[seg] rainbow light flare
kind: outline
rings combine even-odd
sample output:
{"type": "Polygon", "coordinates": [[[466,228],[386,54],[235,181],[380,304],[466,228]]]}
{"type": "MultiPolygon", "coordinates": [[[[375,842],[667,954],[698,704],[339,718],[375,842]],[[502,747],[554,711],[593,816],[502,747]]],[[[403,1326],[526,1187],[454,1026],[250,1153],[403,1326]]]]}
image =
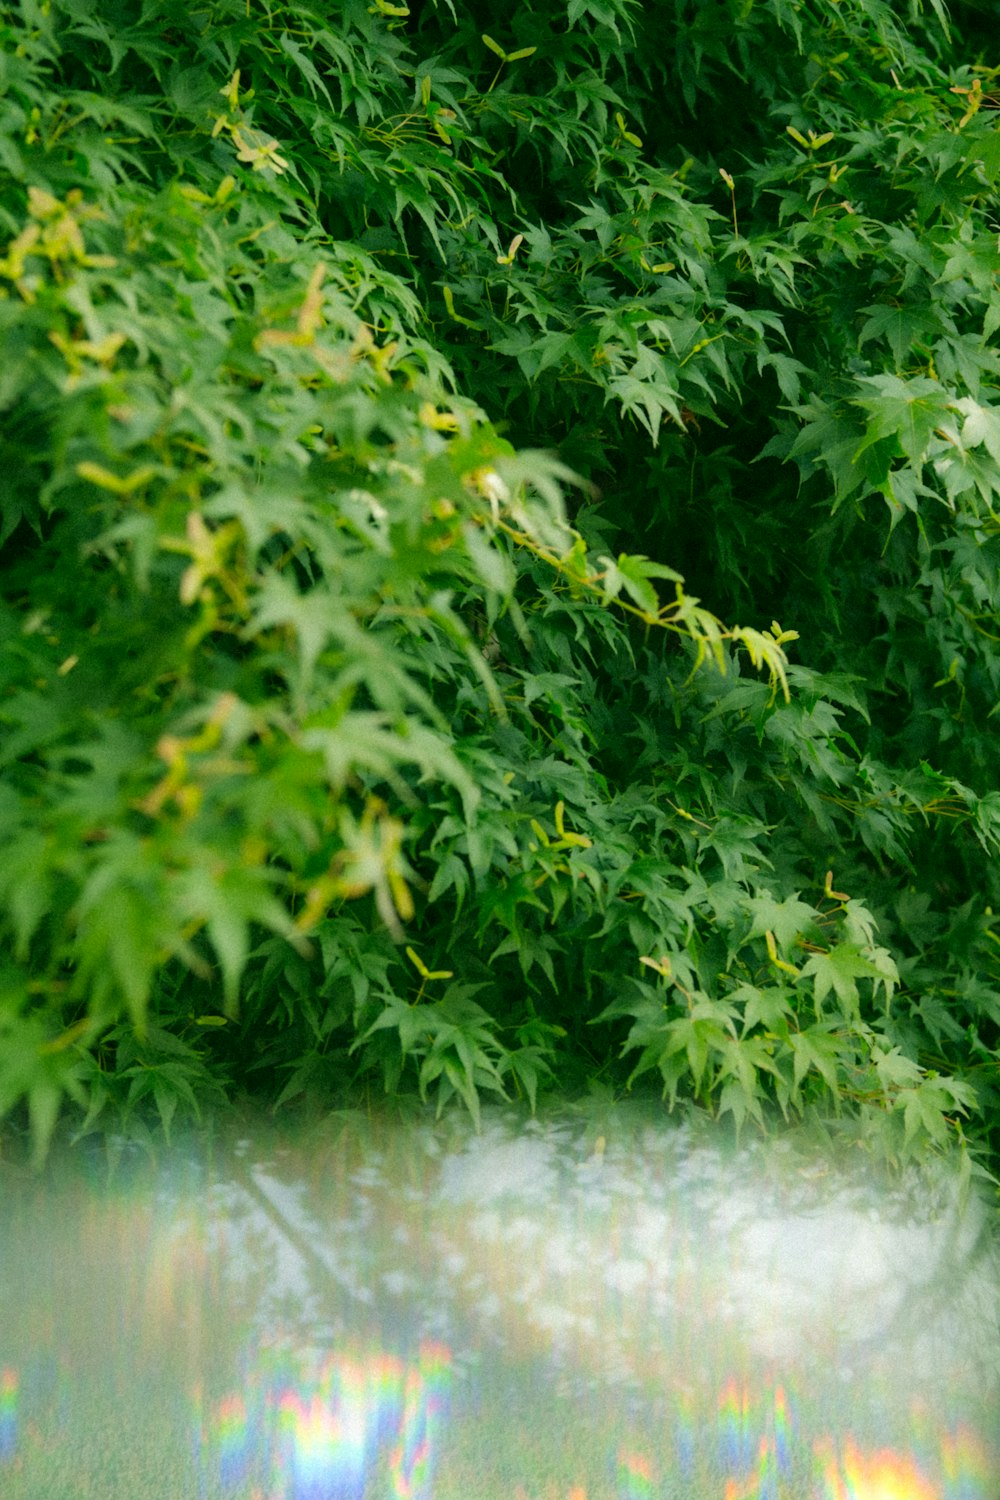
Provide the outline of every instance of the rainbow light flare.
{"type": "Polygon", "coordinates": [[[720,1391],[718,1431],[719,1456],[727,1473],[724,1489],[724,1500],[777,1500],[781,1483],[788,1475],[791,1459],[789,1402],[782,1384],[768,1384],[761,1399],[753,1401],[749,1381],[729,1377],[720,1391]]]}
{"type": "Polygon", "coordinates": [[[685,1387],[676,1392],[675,1404],[676,1414],[674,1421],[674,1460],[683,1479],[689,1482],[693,1479],[697,1450],[695,1410],[695,1398],[693,1392],[685,1387]]]}
{"type": "MultiPolygon", "coordinates": [[[[363,1500],[377,1490],[389,1500],[434,1500],[436,1473],[448,1410],[453,1356],[446,1346],[424,1341],[413,1364],[381,1352],[327,1355],[317,1366],[288,1355],[248,1361],[243,1394],[231,1394],[214,1403],[203,1431],[202,1454],[212,1453],[211,1471],[223,1494],[242,1497],[252,1474],[266,1485],[252,1492],[256,1500],[363,1500]]],[[[616,1500],[656,1500],[660,1479],[683,1468],[692,1493],[707,1485],[717,1500],[780,1500],[788,1493],[795,1454],[813,1468],[815,1500],[989,1500],[994,1461],[983,1439],[967,1425],[945,1426],[924,1401],[910,1407],[911,1444],[898,1430],[881,1446],[866,1446],[854,1434],[819,1437],[801,1428],[785,1387],[771,1378],[755,1385],[745,1374],[726,1376],[707,1410],[716,1416],[706,1427],[697,1415],[702,1403],[689,1389],[678,1390],[672,1460],[634,1443],[614,1449],[610,1467],[616,1500]]],[[[0,1412],[13,1409],[18,1380],[11,1370],[0,1373],[0,1412]]],[[[587,1500],[588,1489],[578,1482],[570,1488],[573,1500],[587,1500]]]]}
{"type": "Polygon", "coordinates": [[[442,1422],[447,1412],[447,1395],[452,1353],[442,1344],[426,1340],[420,1347],[419,1368],[407,1373],[401,1433],[391,1463],[393,1494],[397,1500],[431,1500],[435,1461],[442,1422]]]}
{"type": "Polygon", "coordinates": [[[325,1361],[310,1389],[285,1388],[274,1399],[281,1436],[279,1465],[286,1473],[288,1484],[284,1492],[289,1500],[354,1500],[364,1492],[370,1470],[376,1459],[385,1420],[384,1409],[392,1406],[399,1375],[398,1363],[382,1358],[369,1363],[331,1356],[325,1361]]]}
{"type": "Polygon", "coordinates": [[[452,1356],[442,1344],[426,1342],[420,1346],[418,1363],[409,1367],[394,1356],[378,1353],[367,1359],[330,1355],[307,1372],[296,1359],[263,1360],[246,1382],[247,1395],[231,1394],[213,1404],[200,1430],[201,1470],[228,1495],[242,1494],[252,1471],[266,1479],[268,1500],[362,1500],[377,1470],[384,1474],[385,1493],[399,1500],[431,1500],[442,1423],[447,1413],[452,1356]]]}
{"type": "Polygon", "coordinates": [[[791,1462],[790,1434],[791,1430],[791,1414],[787,1395],[783,1385],[777,1384],[773,1391],[773,1433],[774,1455],[779,1473],[783,1475],[788,1472],[791,1462]]]}
{"type": "Polygon", "coordinates": [[[726,1469],[731,1472],[744,1473],[750,1468],[754,1450],[754,1431],[755,1423],[748,1380],[729,1376],[724,1383],[719,1398],[719,1415],[718,1436],[720,1456],[726,1469]]]}
{"type": "Polygon", "coordinates": [[[987,1493],[991,1483],[996,1483],[996,1473],[982,1438],[965,1423],[959,1423],[952,1433],[946,1433],[942,1440],[941,1449],[948,1500],[978,1500],[987,1493]]]}
{"type": "Polygon", "coordinates": [[[642,1455],[629,1451],[620,1451],[617,1460],[617,1493],[620,1500],[652,1500],[654,1493],[653,1486],[652,1467],[649,1459],[642,1455]]]}
{"type": "MultiPolygon", "coordinates": [[[[450,1400],[452,1353],[445,1345],[425,1341],[413,1362],[352,1344],[352,1352],[313,1356],[245,1350],[239,1388],[207,1402],[196,1387],[202,1494],[256,1500],[433,1500],[450,1400]]],[[[913,1398],[906,1418],[869,1433],[808,1430],[809,1402],[791,1401],[785,1387],[771,1377],[754,1383],[743,1371],[696,1391],[685,1385],[673,1391],[674,1425],[664,1428],[673,1456],[632,1437],[609,1451],[615,1500],[661,1500],[666,1482],[678,1476],[678,1457],[690,1459],[684,1496],[729,1500],[779,1500],[806,1491],[817,1500],[996,1500],[996,1452],[968,1422],[949,1420],[924,1397],[913,1398]],[[791,1475],[795,1460],[811,1469],[812,1484],[791,1475]]],[[[20,1464],[19,1442],[51,1444],[61,1425],[37,1370],[0,1365],[0,1464],[20,1464]],[[40,1397],[47,1410],[41,1426],[35,1408],[40,1397]]],[[[588,1500],[588,1488],[577,1482],[564,1492],[565,1500],[588,1500]]],[[[543,1500],[530,1486],[515,1493],[526,1500],[543,1500]]],[[[543,1499],[555,1500],[555,1487],[548,1486],[543,1499]]]]}
{"type": "Polygon", "coordinates": [[[281,1400],[281,1412],[293,1432],[291,1466],[291,1492],[295,1500],[346,1500],[360,1494],[364,1487],[366,1468],[366,1414],[347,1400],[339,1410],[331,1410],[320,1395],[305,1399],[291,1392],[281,1400]]]}
{"type": "Polygon", "coordinates": [[[238,1393],[228,1395],[218,1402],[213,1413],[213,1423],[218,1451],[218,1469],[220,1481],[225,1491],[233,1491],[243,1484],[248,1472],[252,1449],[252,1430],[244,1397],[238,1393]]]}
{"type": "Polygon", "coordinates": [[[0,1462],[8,1462],[13,1460],[17,1444],[17,1435],[18,1431],[17,1416],[19,1381],[18,1374],[12,1367],[0,1368],[0,1462]]]}
{"type": "Polygon", "coordinates": [[[941,1500],[941,1491],[928,1478],[911,1456],[899,1454],[888,1448],[865,1454],[858,1447],[851,1436],[843,1440],[839,1456],[830,1443],[820,1441],[814,1446],[825,1487],[824,1496],[831,1500],[941,1500]]]}

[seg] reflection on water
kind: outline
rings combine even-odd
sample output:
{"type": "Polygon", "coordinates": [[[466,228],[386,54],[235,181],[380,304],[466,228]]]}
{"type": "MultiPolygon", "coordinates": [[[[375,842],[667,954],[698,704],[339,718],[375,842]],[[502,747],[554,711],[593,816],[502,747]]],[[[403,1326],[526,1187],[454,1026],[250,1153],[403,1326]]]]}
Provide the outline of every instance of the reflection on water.
{"type": "Polygon", "coordinates": [[[156,1172],[135,1166],[111,1179],[77,1155],[43,1184],[0,1175],[3,1318],[0,1322],[0,1491],[7,1500],[633,1500],[992,1500],[1000,1493],[1000,1277],[981,1208],[959,1204],[953,1179],[884,1182],[781,1142],[734,1154],[713,1138],[622,1112],[589,1133],[566,1115],[526,1123],[498,1110],[475,1138],[462,1122],[328,1124],[294,1140],[269,1130],[177,1156],[156,1172]]]}

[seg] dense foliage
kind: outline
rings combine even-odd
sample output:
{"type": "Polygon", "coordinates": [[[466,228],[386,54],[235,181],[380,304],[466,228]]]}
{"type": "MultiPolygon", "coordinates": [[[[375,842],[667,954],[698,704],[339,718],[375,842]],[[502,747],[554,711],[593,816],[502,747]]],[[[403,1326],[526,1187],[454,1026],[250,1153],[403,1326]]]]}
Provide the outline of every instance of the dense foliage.
{"type": "Polygon", "coordinates": [[[141,1134],[241,1094],[327,1105],[366,1089],[464,1099],[650,1087],[735,1120],[842,1115],[890,1158],[966,1140],[982,1164],[1000,1151],[1000,766],[993,717],[1000,691],[1000,303],[996,208],[1000,145],[989,43],[996,9],[841,0],[525,0],[506,21],[479,0],[407,6],[374,0],[27,0],[0,8],[0,317],[5,355],[0,373],[0,1111],[29,1122],[40,1153],[58,1122],[141,1134]]]}

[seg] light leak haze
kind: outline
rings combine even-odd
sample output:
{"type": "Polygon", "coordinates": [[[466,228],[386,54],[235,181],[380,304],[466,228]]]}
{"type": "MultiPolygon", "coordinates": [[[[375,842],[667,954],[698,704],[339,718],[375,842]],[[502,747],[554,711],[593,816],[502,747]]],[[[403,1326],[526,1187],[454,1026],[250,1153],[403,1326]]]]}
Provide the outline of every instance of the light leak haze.
{"type": "Polygon", "coordinates": [[[906,1179],[880,1177],[869,1163],[780,1140],[734,1150],[715,1135],[621,1110],[588,1122],[564,1112],[529,1123],[503,1110],[485,1114],[479,1136],[462,1120],[336,1118],[299,1134],[281,1134],[272,1122],[199,1147],[178,1146],[155,1166],[124,1156],[109,1181],[106,1158],[78,1148],[39,1181],[0,1166],[3,1319],[0,1323],[0,1491],[7,1500],[592,1500],[995,1500],[1000,1491],[1000,1281],[985,1208],[946,1169],[906,1179]]]}

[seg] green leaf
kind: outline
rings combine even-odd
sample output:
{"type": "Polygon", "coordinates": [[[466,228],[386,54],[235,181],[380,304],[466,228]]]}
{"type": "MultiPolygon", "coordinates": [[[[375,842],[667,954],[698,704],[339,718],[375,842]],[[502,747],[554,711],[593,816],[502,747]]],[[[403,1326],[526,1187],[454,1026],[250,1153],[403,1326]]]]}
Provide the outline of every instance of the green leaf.
{"type": "Polygon", "coordinates": [[[934,309],[928,306],[919,306],[907,303],[900,305],[877,305],[864,309],[869,315],[859,334],[858,343],[859,349],[873,339],[885,339],[891,349],[897,370],[902,367],[913,346],[928,338],[939,330],[940,320],[934,309]]]}
{"type": "Polygon", "coordinates": [[[761,894],[747,900],[746,907],[752,923],[747,941],[762,937],[770,930],[780,947],[787,952],[803,934],[811,930],[819,918],[815,909],[794,895],[781,902],[777,902],[768,890],[764,890],[761,894]]]}
{"type": "Polygon", "coordinates": [[[797,1093],[803,1080],[811,1070],[819,1073],[831,1094],[838,1099],[840,1092],[840,1069],[845,1059],[845,1048],[839,1037],[831,1032],[827,1025],[823,1024],[798,1032],[792,1032],[789,1038],[794,1060],[794,1088],[797,1093]]]}
{"type": "Polygon", "coordinates": [[[817,1014],[829,994],[834,992],[844,1013],[856,1019],[860,1016],[857,979],[869,979],[875,982],[873,988],[882,988],[888,1001],[899,978],[895,963],[886,950],[879,948],[864,948],[854,943],[839,943],[826,953],[813,953],[803,967],[802,974],[813,979],[814,997],[817,1014]]]}
{"type": "Polygon", "coordinates": [[[925,1133],[939,1146],[947,1145],[950,1133],[948,1115],[956,1110],[961,1113],[975,1107],[976,1099],[974,1090],[955,1079],[931,1077],[914,1087],[901,1089],[895,1100],[895,1110],[902,1110],[904,1117],[904,1143],[908,1145],[918,1134],[925,1133]]]}
{"type": "Polygon", "coordinates": [[[684,582],[679,574],[664,565],[651,561],[643,555],[631,556],[622,552],[616,562],[607,557],[600,557],[599,563],[603,570],[602,587],[605,602],[618,597],[623,590],[639,608],[651,615],[658,615],[660,608],[659,599],[650,579],[665,578],[680,583],[684,582]]]}
{"type": "Polygon", "coordinates": [[[854,462],[871,446],[882,439],[893,438],[910,463],[917,467],[922,462],[935,429],[946,420],[951,401],[949,394],[937,381],[926,377],[902,378],[895,375],[858,376],[858,383],[878,394],[856,398],[856,405],[867,413],[867,433],[854,454],[854,462]]]}
{"type": "MultiPolygon", "coordinates": [[[[334,106],[331,97],[309,53],[292,40],[288,33],[283,31],[278,38],[278,45],[283,53],[291,59],[308,86],[314,99],[317,93],[321,93],[332,110],[334,106]]],[[[404,10],[403,14],[409,13],[404,10]]]]}
{"type": "Polygon", "coordinates": [[[961,431],[961,440],[966,447],[974,448],[980,445],[984,446],[995,463],[1000,467],[1000,408],[984,406],[970,397],[960,397],[952,404],[965,418],[961,431]]]}
{"type": "Polygon", "coordinates": [[[902,1054],[899,1047],[895,1046],[886,1051],[877,1046],[872,1048],[872,1057],[882,1088],[888,1098],[890,1091],[907,1087],[916,1083],[923,1077],[923,1071],[917,1063],[902,1054]]]}
{"type": "Polygon", "coordinates": [[[468,524],[462,528],[466,550],[475,568],[479,581],[487,588],[504,597],[509,596],[513,590],[516,576],[514,568],[509,558],[487,539],[480,527],[468,524]]]}
{"type": "Polygon", "coordinates": [[[760,1024],[768,1031],[783,1032],[793,1014],[791,1000],[794,992],[782,986],[773,986],[763,989],[744,982],[729,993],[729,1002],[743,1004],[743,1036],[760,1024]]]}
{"type": "Polygon", "coordinates": [[[178,883],[180,899],[193,921],[206,928],[221,969],[224,1008],[228,1016],[234,1016],[237,1009],[240,981],[250,953],[252,923],[257,923],[290,939],[295,936],[290,916],[271,889],[271,882],[267,871],[236,868],[214,868],[205,863],[187,870],[178,883]]]}

